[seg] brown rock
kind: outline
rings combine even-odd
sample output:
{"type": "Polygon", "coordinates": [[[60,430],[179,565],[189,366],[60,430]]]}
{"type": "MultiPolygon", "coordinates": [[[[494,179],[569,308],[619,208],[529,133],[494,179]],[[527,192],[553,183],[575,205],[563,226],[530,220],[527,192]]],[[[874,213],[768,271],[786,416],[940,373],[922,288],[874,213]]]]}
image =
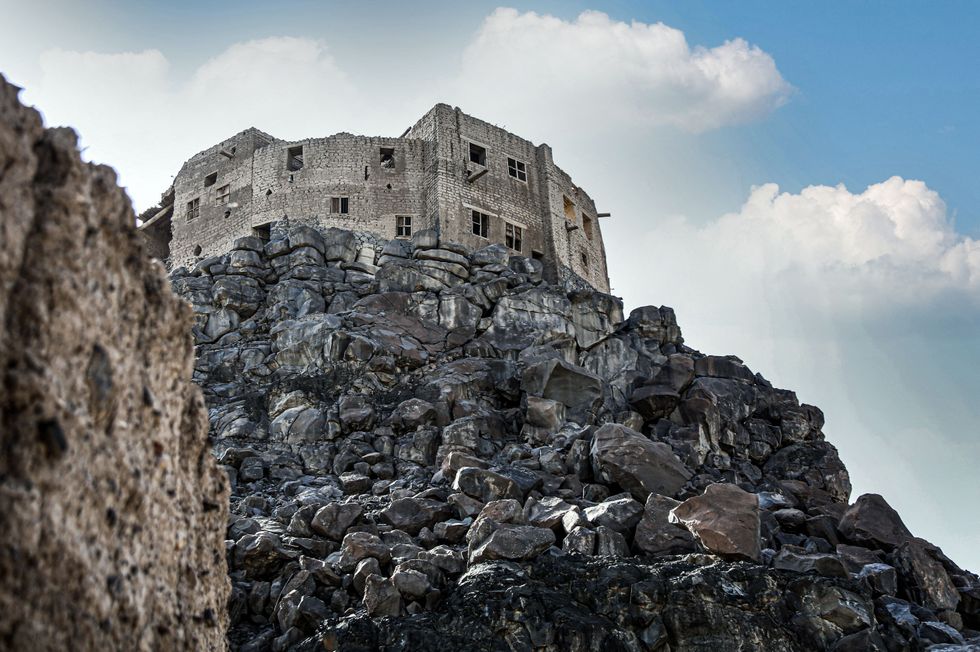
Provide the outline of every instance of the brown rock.
{"type": "Polygon", "coordinates": [[[752,560],[758,562],[761,558],[760,526],[759,505],[757,496],[729,483],[710,484],[701,496],[688,499],[671,511],[671,520],[683,524],[708,551],[721,555],[752,560]]]}
{"type": "Polygon", "coordinates": [[[960,600],[959,593],[938,557],[942,552],[930,543],[920,538],[912,538],[899,546],[894,552],[895,563],[902,585],[911,598],[918,603],[936,611],[955,610],[960,600]]]}
{"type": "Polygon", "coordinates": [[[857,499],[854,504],[847,508],[840,520],[838,528],[842,535],[851,542],[859,544],[871,544],[882,549],[889,550],[911,539],[912,535],[896,511],[878,494],[864,494],[857,499]]]}
{"type": "Polygon", "coordinates": [[[131,206],[110,168],[81,162],[74,133],[67,129],[43,130],[39,114],[18,104],[17,89],[0,79],[0,313],[0,368],[3,374],[0,410],[0,638],[5,649],[68,650],[224,649],[229,587],[223,541],[228,511],[227,480],[210,455],[207,414],[199,389],[190,382],[193,359],[190,308],[172,294],[162,267],[150,261],[140,242],[131,206]]]}

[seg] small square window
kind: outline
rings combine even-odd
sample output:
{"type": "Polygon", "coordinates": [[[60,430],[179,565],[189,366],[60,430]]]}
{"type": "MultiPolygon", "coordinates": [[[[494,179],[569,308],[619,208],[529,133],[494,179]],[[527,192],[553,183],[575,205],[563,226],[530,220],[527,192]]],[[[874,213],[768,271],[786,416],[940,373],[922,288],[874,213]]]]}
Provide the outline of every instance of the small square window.
{"type": "Polygon", "coordinates": [[[582,217],[582,225],[587,239],[592,240],[593,238],[593,225],[592,218],[583,212],[582,217]]]}
{"type": "Polygon", "coordinates": [[[200,198],[196,198],[187,203],[187,211],[186,216],[187,220],[192,220],[200,216],[200,198]]]}
{"type": "Polygon", "coordinates": [[[395,152],[394,148],[388,148],[382,147],[380,150],[380,163],[382,168],[388,168],[390,169],[395,167],[395,152]]]}
{"type": "Polygon", "coordinates": [[[264,242],[269,242],[271,239],[271,231],[272,223],[271,222],[264,224],[253,227],[253,234],[257,237],[264,242]]]}
{"type": "Polygon", "coordinates": [[[489,223],[490,217],[488,215],[476,210],[472,210],[472,232],[476,235],[483,238],[488,238],[489,230],[489,223]]]}
{"type": "Polygon", "coordinates": [[[526,164],[523,162],[512,158],[508,158],[508,171],[509,175],[523,182],[527,182],[527,177],[526,164]]]}
{"type": "Polygon", "coordinates": [[[474,163],[486,167],[486,148],[483,147],[474,143],[469,143],[469,158],[470,162],[474,163]]]}
{"type": "Polygon", "coordinates": [[[522,252],[523,228],[507,222],[505,225],[505,242],[506,246],[515,251],[522,252]]]}
{"type": "Polygon", "coordinates": [[[573,223],[576,221],[575,208],[574,204],[567,196],[563,196],[563,208],[565,216],[567,220],[573,223]]]}
{"type": "Polygon", "coordinates": [[[396,216],[396,237],[401,238],[407,238],[412,236],[412,216],[396,216]]]}
{"type": "Polygon", "coordinates": [[[331,197],[331,207],[330,212],[333,214],[349,214],[349,197],[331,197]]]}
{"type": "Polygon", "coordinates": [[[217,178],[217,172],[209,174],[204,178],[204,187],[207,188],[215,185],[217,178]]]}
{"type": "Polygon", "coordinates": [[[301,170],[304,166],[304,156],[303,145],[290,147],[287,150],[287,170],[293,172],[301,170]]]}
{"type": "Polygon", "coordinates": [[[216,192],[215,203],[217,205],[224,205],[228,203],[230,198],[230,184],[226,184],[223,186],[218,188],[216,192]]]}

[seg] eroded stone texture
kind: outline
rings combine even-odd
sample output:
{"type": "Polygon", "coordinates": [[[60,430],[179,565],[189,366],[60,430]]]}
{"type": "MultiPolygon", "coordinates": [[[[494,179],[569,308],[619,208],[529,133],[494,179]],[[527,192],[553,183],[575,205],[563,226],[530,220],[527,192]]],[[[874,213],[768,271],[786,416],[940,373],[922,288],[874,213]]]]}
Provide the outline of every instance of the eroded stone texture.
{"type": "Polygon", "coordinates": [[[935,621],[965,635],[980,616],[980,581],[932,549],[904,550],[847,529],[850,480],[833,446],[824,439],[822,412],[773,386],[734,356],[707,356],[685,345],[671,308],[638,307],[623,322],[619,300],[591,289],[570,290],[544,280],[539,265],[497,244],[474,250],[430,229],[384,248],[376,259],[351,233],[279,225],[266,243],[240,238],[230,252],[172,272],[173,283],[195,308],[196,379],[206,391],[217,455],[234,484],[226,542],[232,567],[231,644],[243,650],[401,649],[424,650],[476,649],[789,650],[923,649],[923,642],[949,636],[935,621]],[[888,598],[904,602],[915,623],[906,619],[888,598]],[[877,616],[892,607],[901,625],[877,616]],[[941,568],[950,582],[928,582],[941,568]]]}
{"type": "Polygon", "coordinates": [[[671,520],[683,524],[708,551],[731,557],[759,561],[761,554],[759,503],[757,497],[732,484],[719,483],[709,485],[701,496],[691,498],[671,510],[671,520]]]}
{"type": "Polygon", "coordinates": [[[136,235],[134,214],[111,169],[80,162],[73,131],[43,128],[38,114],[19,105],[16,89],[0,79],[0,363],[4,379],[0,398],[0,648],[32,650],[111,650],[224,649],[228,587],[222,531],[227,519],[227,482],[213,461],[206,436],[207,419],[200,391],[189,382],[193,362],[189,308],[172,294],[161,266],[148,261],[136,235]]]}

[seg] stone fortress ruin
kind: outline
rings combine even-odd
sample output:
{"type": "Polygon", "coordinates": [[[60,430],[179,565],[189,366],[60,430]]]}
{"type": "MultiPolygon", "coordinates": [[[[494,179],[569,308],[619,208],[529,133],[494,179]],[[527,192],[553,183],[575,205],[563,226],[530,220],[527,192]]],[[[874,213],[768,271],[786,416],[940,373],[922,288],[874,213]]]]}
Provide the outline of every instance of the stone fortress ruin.
{"type": "Polygon", "coordinates": [[[421,230],[434,229],[441,239],[475,249],[499,242],[517,254],[541,261],[547,279],[560,283],[579,277],[601,291],[609,292],[608,272],[599,219],[609,214],[598,213],[591,197],[554,163],[551,147],[533,143],[444,104],[438,104],[399,137],[368,137],[342,133],[323,138],[284,142],[252,127],[194,156],[183,165],[164,201],[166,205],[140,227],[152,254],[176,268],[231,250],[236,239],[252,235],[269,240],[274,226],[285,218],[290,225],[305,224],[322,230],[335,226],[364,235],[361,258],[381,255],[385,243],[393,239],[409,239],[421,230]]]}

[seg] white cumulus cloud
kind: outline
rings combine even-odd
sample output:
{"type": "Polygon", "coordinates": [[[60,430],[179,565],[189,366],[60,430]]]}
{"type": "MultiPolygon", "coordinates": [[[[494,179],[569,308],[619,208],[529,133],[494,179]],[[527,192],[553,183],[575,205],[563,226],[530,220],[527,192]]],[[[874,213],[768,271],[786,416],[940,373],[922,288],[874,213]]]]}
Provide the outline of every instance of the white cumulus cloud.
{"type": "MultiPolygon", "coordinates": [[[[659,222],[644,237],[654,256],[632,264],[656,269],[655,278],[662,279],[662,291],[675,295],[677,303],[697,302],[703,305],[725,305],[734,313],[768,322],[775,310],[799,315],[867,315],[907,308],[923,301],[961,295],[962,300],[980,302],[980,241],[958,234],[941,197],[924,183],[895,176],[855,194],[843,186],[808,186],[797,193],[781,192],[775,183],[755,187],[740,209],[700,225],[679,217],[659,222]],[[739,310],[740,305],[754,310],[739,310]]],[[[648,293],[642,289],[620,284],[618,289],[634,297],[648,293]]],[[[638,278],[638,270],[612,270],[621,279],[638,278]]]]}
{"type": "Polygon", "coordinates": [[[556,118],[580,125],[606,121],[627,121],[634,125],[671,125],[694,133],[754,120],[782,105],[794,90],[780,74],[771,55],[737,37],[713,48],[690,47],[683,32],[660,23],[620,22],[598,11],[585,11],[571,22],[547,15],[500,8],[487,17],[464,54],[458,92],[475,106],[494,106],[493,114],[506,115],[524,111],[547,112],[556,118]]]}
{"type": "Polygon", "coordinates": [[[347,128],[351,117],[362,113],[363,98],[321,41],[307,38],[272,37],[234,44],[201,65],[186,78],[177,78],[165,55],[156,49],[139,52],[105,53],[50,50],[40,55],[41,78],[27,88],[24,99],[43,109],[48,124],[71,124],[80,134],[87,159],[114,165],[138,208],[154,205],[182,163],[194,153],[252,125],[286,139],[329,134],[341,123],[347,128]]]}

